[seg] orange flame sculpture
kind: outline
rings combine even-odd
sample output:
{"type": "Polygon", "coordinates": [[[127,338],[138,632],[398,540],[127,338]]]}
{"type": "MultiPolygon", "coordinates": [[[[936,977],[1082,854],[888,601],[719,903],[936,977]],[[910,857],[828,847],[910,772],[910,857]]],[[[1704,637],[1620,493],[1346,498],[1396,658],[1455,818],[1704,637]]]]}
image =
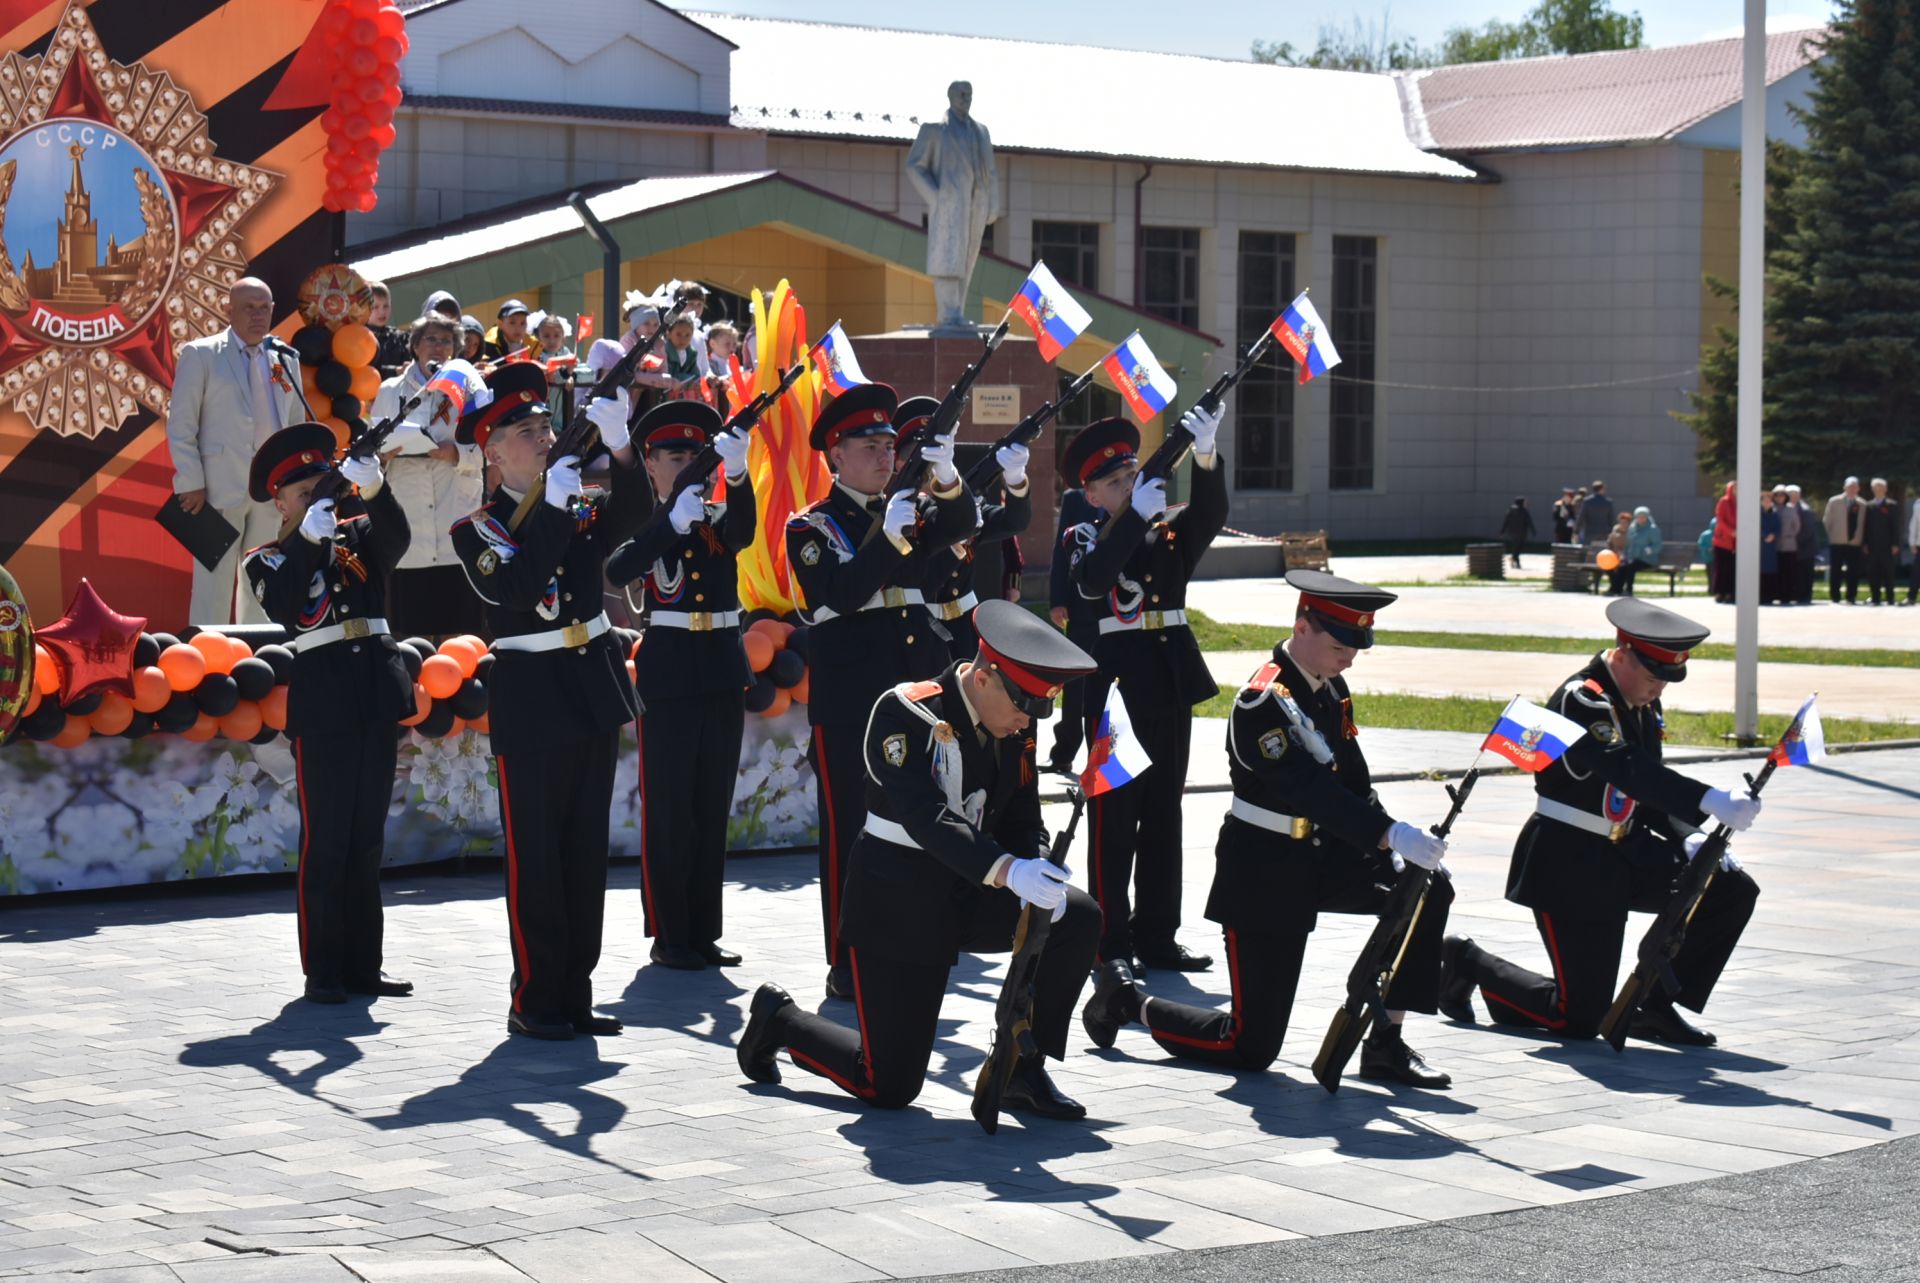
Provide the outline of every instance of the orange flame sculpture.
{"type": "MultiPolygon", "coordinates": [[[[754,432],[748,463],[759,516],[759,529],[753,544],[738,557],[739,595],[743,608],[772,610],[784,614],[794,611],[784,534],[789,517],[825,496],[833,481],[823,457],[811,448],[808,438],[821,401],[820,377],[812,370],[763,416],[754,432]]],[[[769,299],[756,289],[751,297],[757,358],[754,371],[748,373],[732,366],[735,405],[776,387],[784,370],[803,358],[811,363],[804,310],[784,278],[769,299]]]]}

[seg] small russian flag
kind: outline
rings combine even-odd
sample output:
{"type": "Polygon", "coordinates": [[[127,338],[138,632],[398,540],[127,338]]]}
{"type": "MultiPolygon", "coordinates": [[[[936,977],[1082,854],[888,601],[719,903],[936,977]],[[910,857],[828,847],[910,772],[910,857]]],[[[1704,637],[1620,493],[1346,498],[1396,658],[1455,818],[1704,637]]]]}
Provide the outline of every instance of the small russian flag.
{"type": "Polygon", "coordinates": [[[1038,349],[1044,360],[1052,362],[1090,326],[1092,318],[1060,284],[1043,262],[1037,262],[1011,304],[1011,309],[1023,319],[1034,332],[1038,349]]]}
{"type": "Polygon", "coordinates": [[[1151,353],[1137,329],[1105,358],[1102,365],[1138,418],[1148,421],[1170,404],[1177,392],[1177,386],[1151,353]]]}
{"type": "Polygon", "coordinates": [[[813,348],[815,367],[822,371],[831,390],[836,395],[870,382],[860,368],[851,343],[840,323],[836,322],[813,348]]]}
{"type": "Polygon", "coordinates": [[[1779,766],[1810,765],[1824,761],[1827,756],[1825,745],[1823,724],[1816,706],[1817,696],[1810,696],[1797,713],[1794,722],[1770,754],[1770,760],[1779,766]]]}
{"type": "Polygon", "coordinates": [[[1326,327],[1304,290],[1275,321],[1270,328],[1276,339],[1294,358],[1300,367],[1298,381],[1302,384],[1338,365],[1342,361],[1330,338],[1326,327]]]}
{"type": "Polygon", "coordinates": [[[1106,704],[1100,716],[1090,745],[1088,762],[1080,778],[1087,796],[1094,797],[1128,784],[1152,765],[1152,759],[1133,730],[1129,713],[1117,682],[1110,686],[1106,704]]]}
{"type": "Polygon", "coordinates": [[[423,392],[437,392],[445,397],[451,410],[451,417],[456,420],[469,409],[486,405],[491,399],[491,390],[477,370],[466,360],[454,359],[443,363],[433,377],[424,385],[423,392]]]}
{"type": "Polygon", "coordinates": [[[1549,710],[1516,697],[1502,713],[1498,722],[1483,742],[1482,751],[1491,751],[1511,762],[1525,772],[1537,773],[1556,761],[1586,732],[1580,725],[1549,710]]]}

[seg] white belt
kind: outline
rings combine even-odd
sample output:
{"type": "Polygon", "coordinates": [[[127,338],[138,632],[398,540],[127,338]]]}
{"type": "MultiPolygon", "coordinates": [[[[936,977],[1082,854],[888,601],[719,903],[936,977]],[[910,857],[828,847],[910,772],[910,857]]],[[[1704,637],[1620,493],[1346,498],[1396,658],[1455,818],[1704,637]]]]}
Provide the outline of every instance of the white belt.
{"type": "Polygon", "coordinates": [[[868,812],[865,818],[863,829],[867,833],[881,840],[915,849],[921,849],[919,843],[897,822],[868,812]]]}
{"type": "Polygon", "coordinates": [[[738,609],[718,612],[690,612],[655,610],[647,616],[648,624],[683,629],[695,632],[705,632],[738,626],[744,613],[738,609]]]}
{"type": "Polygon", "coordinates": [[[978,598],[975,592],[970,591],[963,596],[948,602],[937,602],[928,604],[929,611],[938,619],[949,622],[957,619],[971,611],[978,605],[978,598]]]}
{"type": "Polygon", "coordinates": [[[1187,624],[1187,613],[1183,608],[1163,611],[1155,610],[1144,611],[1133,620],[1129,621],[1109,616],[1099,620],[1099,634],[1104,635],[1123,631],[1146,630],[1160,630],[1187,624]]]}
{"type": "Polygon", "coordinates": [[[1606,838],[1611,842],[1617,843],[1623,839],[1631,828],[1631,818],[1620,822],[1613,822],[1600,815],[1593,814],[1542,796],[1536,796],[1536,813],[1582,831],[1606,838]]]}
{"type": "MultiPolygon", "coordinates": [[[[922,589],[911,588],[887,587],[877,592],[865,602],[856,608],[856,613],[871,610],[925,604],[922,589]]],[[[814,624],[840,617],[839,612],[826,607],[822,607],[812,612],[814,624]]]]}
{"type": "Polygon", "coordinates": [[[608,632],[611,623],[603,612],[591,620],[541,632],[498,638],[492,643],[495,651],[540,652],[585,646],[589,641],[608,632]]]}
{"type": "Polygon", "coordinates": [[[292,648],[298,651],[310,650],[344,640],[358,640],[371,636],[388,635],[389,623],[383,618],[366,618],[362,619],[349,619],[337,624],[315,629],[301,634],[291,642],[292,648]]]}
{"type": "Polygon", "coordinates": [[[1230,814],[1246,823],[1299,840],[1308,839],[1312,830],[1312,822],[1306,818],[1287,815],[1258,806],[1235,795],[1230,806],[1230,814]]]}

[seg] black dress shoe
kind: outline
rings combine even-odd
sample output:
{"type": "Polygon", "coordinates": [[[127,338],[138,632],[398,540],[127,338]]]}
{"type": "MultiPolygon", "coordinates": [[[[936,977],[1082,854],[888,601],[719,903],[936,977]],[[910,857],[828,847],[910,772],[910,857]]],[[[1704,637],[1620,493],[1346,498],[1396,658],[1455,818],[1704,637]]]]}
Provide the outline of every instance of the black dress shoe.
{"type": "Polygon", "coordinates": [[[687,947],[667,944],[656,941],[650,949],[650,962],[671,969],[695,971],[706,969],[707,964],[704,958],[696,951],[687,947]]]}
{"type": "Polygon", "coordinates": [[[1114,1045],[1119,1028],[1136,1018],[1140,1009],[1140,1001],[1134,978],[1126,962],[1116,959],[1101,964],[1094,973],[1094,989],[1082,1012],[1083,1027],[1094,1044],[1104,1049],[1114,1045]]]}
{"type": "Polygon", "coordinates": [[[1016,1110],[1045,1118],[1068,1121],[1084,1119],[1087,1111],[1083,1105],[1060,1092],[1046,1072],[1043,1057],[1037,1055],[1019,1061],[1002,1098],[1002,1109],[1016,1110]]]}
{"type": "Polygon", "coordinates": [[[794,1006],[792,998],[782,987],[772,983],[762,983],[750,1003],[748,1022],[740,1038],[736,1053],[740,1070],[750,1081],[771,1084],[781,1081],[776,1056],[782,1045],[783,1013],[794,1006]]]}
{"type": "Polygon", "coordinates": [[[576,1034],[590,1036],[617,1036],[623,1033],[624,1027],[623,1023],[619,1018],[590,1011],[569,1018],[569,1023],[576,1034]]]}
{"type": "Polygon", "coordinates": [[[382,974],[378,979],[365,983],[348,983],[345,987],[348,993],[376,996],[411,996],[414,991],[413,982],[391,979],[382,974]]]}
{"type": "Polygon", "coordinates": [[[508,1033],[541,1040],[556,1041],[573,1040],[576,1036],[574,1025],[566,1022],[548,1022],[528,1019],[517,1012],[510,1012],[507,1021],[508,1033]]]}
{"type": "Polygon", "coordinates": [[[1370,1080],[1398,1082],[1409,1086],[1443,1091],[1451,1086],[1451,1075],[1431,1069],[1420,1055],[1405,1044],[1400,1027],[1389,1022],[1375,1027],[1363,1044],[1361,1050],[1360,1077],[1370,1080]]]}
{"type": "Polygon", "coordinates": [[[1635,1015],[1629,1027],[1629,1035],[1637,1039],[1680,1046],[1710,1047],[1717,1043],[1715,1034],[1692,1025],[1670,1003],[1657,1006],[1644,1008],[1635,1015]]]}
{"type": "Polygon", "coordinates": [[[319,984],[310,982],[305,985],[304,996],[307,1001],[319,1004],[334,1005],[345,1003],[348,997],[347,991],[343,986],[319,984]]]}
{"type": "Polygon", "coordinates": [[[1474,1024],[1476,1020],[1472,997],[1476,981],[1475,968],[1471,965],[1479,949],[1469,937],[1447,937],[1443,943],[1440,962],[1438,1004],[1440,1012],[1450,1019],[1464,1024],[1474,1024]]]}
{"type": "Polygon", "coordinates": [[[1143,950],[1138,955],[1139,961],[1149,967],[1176,972],[1199,972],[1208,970],[1214,964],[1211,956],[1191,953],[1185,946],[1174,944],[1165,949],[1143,950]]]}
{"type": "Polygon", "coordinates": [[[830,999],[853,1001],[855,997],[855,984],[850,965],[844,963],[835,966],[831,969],[826,981],[826,996],[830,999]]]}
{"type": "Polygon", "coordinates": [[[741,955],[722,947],[716,942],[709,942],[697,948],[696,952],[706,965],[714,967],[731,967],[740,965],[743,959],[741,955]]]}

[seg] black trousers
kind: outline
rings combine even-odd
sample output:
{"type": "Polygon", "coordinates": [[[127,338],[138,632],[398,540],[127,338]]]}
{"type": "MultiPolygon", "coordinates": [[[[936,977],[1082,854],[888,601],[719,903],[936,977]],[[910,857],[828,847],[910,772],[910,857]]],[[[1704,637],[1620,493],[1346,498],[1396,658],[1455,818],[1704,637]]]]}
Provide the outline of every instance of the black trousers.
{"type": "MultiPolygon", "coordinates": [[[[1089,799],[1091,865],[1089,886],[1105,917],[1099,958],[1128,958],[1139,952],[1171,951],[1181,919],[1182,873],[1182,802],[1190,754],[1192,711],[1171,690],[1128,699],[1128,710],[1134,730],[1153,764],[1131,783],[1089,799]]],[[[1090,739],[1105,700],[1106,682],[1086,707],[1085,732],[1090,739]]]]}
{"type": "Polygon", "coordinates": [[[1732,602],[1736,593],[1736,562],[1734,549],[1715,547],[1712,551],[1713,562],[1711,576],[1711,589],[1717,601],[1732,602]]]}
{"type": "Polygon", "coordinates": [[[1797,599],[1800,574],[1798,550],[1780,550],[1777,555],[1777,571],[1773,577],[1774,587],[1771,591],[1763,590],[1763,601],[1777,601],[1783,603],[1790,603],[1797,599]]]}
{"type": "Polygon", "coordinates": [[[339,733],[301,735],[293,738],[301,822],[300,854],[297,876],[298,931],[302,970],[315,986],[369,985],[381,977],[383,920],[379,880],[388,807],[392,797],[397,755],[396,727],[389,723],[377,723],[358,730],[339,733]]]}
{"type": "Polygon", "coordinates": [[[825,953],[830,966],[837,966],[844,960],[839,938],[840,909],[852,844],[864,824],[866,779],[863,748],[866,710],[857,723],[843,718],[813,725],[809,748],[809,762],[815,774],[819,829],[818,862],[825,953]]]}
{"type": "MultiPolygon", "coordinates": [[[[1495,1024],[1546,1029],[1572,1039],[1593,1037],[1616,996],[1627,915],[1593,918],[1535,910],[1535,918],[1553,974],[1538,974],[1486,952],[1476,962],[1476,976],[1495,1024]]],[[[1682,991],[1671,1000],[1693,1011],[1702,1012],[1753,911],[1759,888],[1744,871],[1717,873],[1690,924],[1674,966],[1682,991]]],[[[1659,907],[1657,903],[1633,907],[1650,911],[1659,907]]]]}
{"type": "Polygon", "coordinates": [[[668,945],[694,948],[717,941],[722,933],[722,888],[728,824],[739,767],[745,714],[742,693],[734,691],[649,701],[637,724],[642,805],[642,888],[646,935],[668,945]]]}
{"type": "Polygon", "coordinates": [[[588,1012],[592,1004],[591,976],[601,953],[613,786],[618,750],[617,730],[496,756],[503,827],[506,837],[506,895],[514,969],[511,981],[512,1009],[533,1022],[561,1023],[588,1012]]]}
{"type": "Polygon", "coordinates": [[[1882,601],[1883,591],[1885,601],[1891,605],[1895,599],[1895,582],[1897,570],[1897,555],[1893,550],[1884,546],[1863,549],[1866,576],[1871,594],[1871,600],[1876,604],[1882,601]]]}
{"type": "MultiPolygon", "coordinates": [[[[1277,1058],[1289,1025],[1309,930],[1243,931],[1227,927],[1225,939],[1232,997],[1228,1011],[1196,1007],[1155,997],[1146,1004],[1142,1017],[1156,1042],[1171,1055],[1242,1070],[1263,1071],[1277,1058]]],[[[1439,957],[1454,894],[1449,878],[1435,878],[1400,968],[1384,996],[1387,1009],[1432,1012],[1437,1009],[1439,957]]],[[[1320,910],[1377,916],[1387,899],[1386,891],[1362,876],[1335,876],[1316,888],[1320,910]]]]}
{"type": "MultiPolygon", "coordinates": [[[[924,1085],[950,969],[949,965],[909,962],[848,947],[847,953],[853,974],[857,1029],[850,1029],[825,1017],[791,1007],[784,1019],[781,1038],[797,1066],[829,1079],[848,1093],[881,1108],[900,1109],[912,1103],[924,1085]]],[[[1069,890],[1067,913],[1050,927],[1037,976],[1033,1034],[1042,1052],[1062,1059],[1073,1012],[1092,965],[1099,929],[1099,908],[1075,887],[1069,890]]],[[[1013,936],[1005,915],[983,915],[962,949],[967,952],[1007,952],[1013,936]]]]}
{"type": "Polygon", "coordinates": [[[1842,578],[1845,580],[1845,599],[1850,605],[1856,601],[1860,577],[1863,550],[1857,546],[1835,543],[1829,548],[1829,601],[1837,602],[1841,600],[1842,578]]]}

